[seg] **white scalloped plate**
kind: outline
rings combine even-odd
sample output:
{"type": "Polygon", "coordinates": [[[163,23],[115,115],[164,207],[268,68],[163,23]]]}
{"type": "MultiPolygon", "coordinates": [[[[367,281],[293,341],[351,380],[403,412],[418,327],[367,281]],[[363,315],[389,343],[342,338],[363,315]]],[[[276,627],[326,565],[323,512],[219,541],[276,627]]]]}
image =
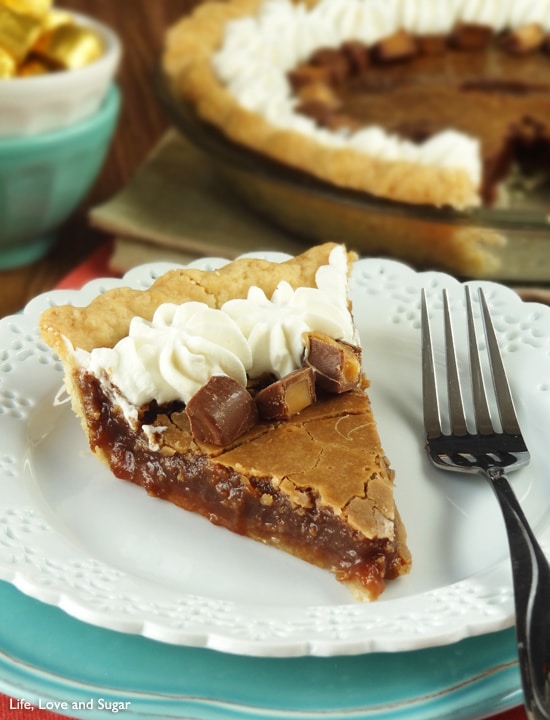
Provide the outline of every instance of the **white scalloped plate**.
{"type": "MultiPolygon", "coordinates": [[[[366,371],[371,380],[370,393],[385,448],[396,471],[396,499],[407,526],[414,563],[410,576],[391,583],[381,599],[371,604],[356,604],[331,575],[278,551],[230,533],[165,502],[148,497],[142,489],[114,478],[90,453],[82,431],[68,404],[55,403],[62,381],[62,366],[38,336],[39,313],[49,305],[69,302],[82,306],[107,288],[123,284],[144,289],[170,265],[145,265],[130,272],[123,280],[97,280],[78,291],[55,291],[38,297],[20,314],[0,321],[0,576],[26,593],[88,623],[181,645],[208,647],[234,653],[264,656],[335,655],[417,649],[445,644],[513,625],[513,606],[506,537],[497,505],[488,486],[480,479],[443,473],[430,466],[424,451],[420,406],[419,289],[426,286],[434,308],[440,307],[440,288],[448,287],[456,304],[463,302],[461,285],[450,276],[432,272],[419,274],[396,261],[359,260],[354,267],[351,292],[356,320],[362,338],[366,371]]],[[[547,552],[550,545],[550,475],[545,461],[550,423],[550,308],[521,302],[513,292],[497,284],[476,281],[486,288],[533,462],[511,478],[527,516],[547,552]]],[[[226,261],[210,258],[192,264],[207,270],[226,261]]],[[[262,257],[281,260],[281,254],[263,253],[262,257]]]]}

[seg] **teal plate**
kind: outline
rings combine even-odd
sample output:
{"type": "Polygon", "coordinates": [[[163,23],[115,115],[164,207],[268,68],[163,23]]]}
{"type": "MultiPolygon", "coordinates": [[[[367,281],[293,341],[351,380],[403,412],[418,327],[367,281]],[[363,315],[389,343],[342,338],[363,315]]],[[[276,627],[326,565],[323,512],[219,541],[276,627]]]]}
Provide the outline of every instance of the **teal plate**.
{"type": "Polygon", "coordinates": [[[470,638],[456,644],[400,653],[373,653],[359,656],[307,657],[280,659],[230,655],[210,650],[165,644],[139,636],[107,630],[78,621],[54,606],[46,605],[27,596],[8,583],[0,582],[0,690],[9,695],[73,717],[91,720],[121,715],[127,720],[141,718],[173,718],[199,720],[245,719],[310,720],[427,720],[445,718],[449,720],[478,720],[520,704],[522,698],[512,629],[470,638]]]}

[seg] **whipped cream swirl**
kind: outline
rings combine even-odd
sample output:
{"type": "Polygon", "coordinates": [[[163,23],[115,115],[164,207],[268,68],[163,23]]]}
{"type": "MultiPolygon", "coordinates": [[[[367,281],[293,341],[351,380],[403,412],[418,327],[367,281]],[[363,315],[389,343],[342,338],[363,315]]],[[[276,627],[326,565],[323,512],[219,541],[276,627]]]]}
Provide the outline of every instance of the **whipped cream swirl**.
{"type": "Polygon", "coordinates": [[[316,274],[316,288],[299,287],[295,290],[285,281],[279,283],[270,300],[259,287],[251,287],[246,299],[229,300],[222,307],[222,311],[228,314],[241,329],[249,344],[253,358],[250,375],[255,378],[264,373],[271,373],[280,378],[300,367],[304,349],[304,333],[315,331],[321,332],[333,338],[359,344],[347,303],[347,260],[342,248],[336,247],[331,253],[330,264],[319,268],[316,274]]]}
{"type": "Polygon", "coordinates": [[[107,377],[130,404],[140,406],[154,399],[160,404],[178,400],[188,401],[196,391],[214,375],[228,375],[245,386],[252,359],[250,348],[243,334],[230,316],[201,302],[190,302],[180,305],[165,303],[158,307],[151,322],[137,316],[131,320],[128,336],[122,339],[112,348],[95,348],[89,353],[78,350],[80,363],[99,377],[107,377]]]}
{"type": "Polygon", "coordinates": [[[347,300],[347,255],[343,246],[336,246],[331,252],[328,263],[317,270],[315,288],[300,287],[295,290],[286,282],[280,282],[270,299],[259,287],[251,287],[247,298],[227,301],[219,310],[200,302],[188,302],[180,305],[165,303],[158,307],[151,321],[138,317],[132,318],[128,334],[112,348],[94,348],[90,353],[76,348],[75,357],[80,366],[98,377],[128,419],[137,420],[137,408],[155,399],[159,404],[180,400],[186,403],[213,375],[227,375],[245,386],[249,377],[255,378],[265,372],[281,377],[300,367],[304,348],[304,332],[321,331],[333,338],[359,344],[347,300]]]}

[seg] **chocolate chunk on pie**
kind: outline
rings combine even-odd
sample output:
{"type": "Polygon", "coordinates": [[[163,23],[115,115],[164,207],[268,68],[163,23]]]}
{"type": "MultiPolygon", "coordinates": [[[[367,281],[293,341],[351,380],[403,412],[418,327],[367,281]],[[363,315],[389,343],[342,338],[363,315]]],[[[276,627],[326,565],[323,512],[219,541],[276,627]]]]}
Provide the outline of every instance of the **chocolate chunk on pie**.
{"type": "Polygon", "coordinates": [[[361,369],[361,350],[347,294],[347,282],[353,256],[341,245],[325,244],[279,264],[243,257],[217,270],[177,269],[162,276],[147,290],[116,288],[101,294],[86,307],[62,306],[46,309],[40,320],[41,335],[64,361],[66,385],[93,451],[119,477],[144,487],[149,494],[167,500],[232,531],[275,546],[334,573],[360,599],[375,599],[388,581],[408,572],[411,562],[403,524],[395,505],[393,472],[383,451],[366,389],[368,383],[361,369]]]}
{"type": "Polygon", "coordinates": [[[548,166],[550,155],[550,56],[550,24],[547,4],[514,2],[474,3],[464,0],[437,3],[420,0],[376,2],[372,0],[230,0],[226,3],[208,2],[172,28],[167,37],[163,64],[175,91],[192,102],[203,119],[218,126],[231,139],[283,163],[337,185],[394,200],[464,209],[494,202],[498,186],[514,167],[548,166]]]}

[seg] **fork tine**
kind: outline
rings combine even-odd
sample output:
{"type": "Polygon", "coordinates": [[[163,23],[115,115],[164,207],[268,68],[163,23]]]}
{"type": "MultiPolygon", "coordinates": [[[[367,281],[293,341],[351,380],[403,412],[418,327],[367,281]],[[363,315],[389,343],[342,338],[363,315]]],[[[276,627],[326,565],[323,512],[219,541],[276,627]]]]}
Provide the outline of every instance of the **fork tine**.
{"type": "Polygon", "coordinates": [[[479,288],[478,292],[481,306],[488,352],[496,399],[503,432],[513,435],[522,435],[517,418],[511,393],[506,373],[488,306],[483,290],[479,288]]]}
{"type": "Polygon", "coordinates": [[[422,288],[421,299],[422,356],[422,376],[423,398],[423,410],[425,430],[428,440],[442,436],[442,432],[436,383],[432,340],[427,305],[426,291],[422,288]]]}
{"type": "Polygon", "coordinates": [[[490,434],[494,432],[494,428],[491,417],[487,397],[481,366],[480,356],[478,347],[477,336],[473,315],[472,300],[469,286],[465,287],[466,296],[467,316],[471,374],[472,392],[476,425],[477,431],[482,434],[490,434]]]}
{"type": "Polygon", "coordinates": [[[461,388],[458,367],[451,317],[448,294],[445,288],[443,292],[446,358],[448,403],[449,409],[450,428],[453,435],[462,436],[468,433],[461,388]]]}

